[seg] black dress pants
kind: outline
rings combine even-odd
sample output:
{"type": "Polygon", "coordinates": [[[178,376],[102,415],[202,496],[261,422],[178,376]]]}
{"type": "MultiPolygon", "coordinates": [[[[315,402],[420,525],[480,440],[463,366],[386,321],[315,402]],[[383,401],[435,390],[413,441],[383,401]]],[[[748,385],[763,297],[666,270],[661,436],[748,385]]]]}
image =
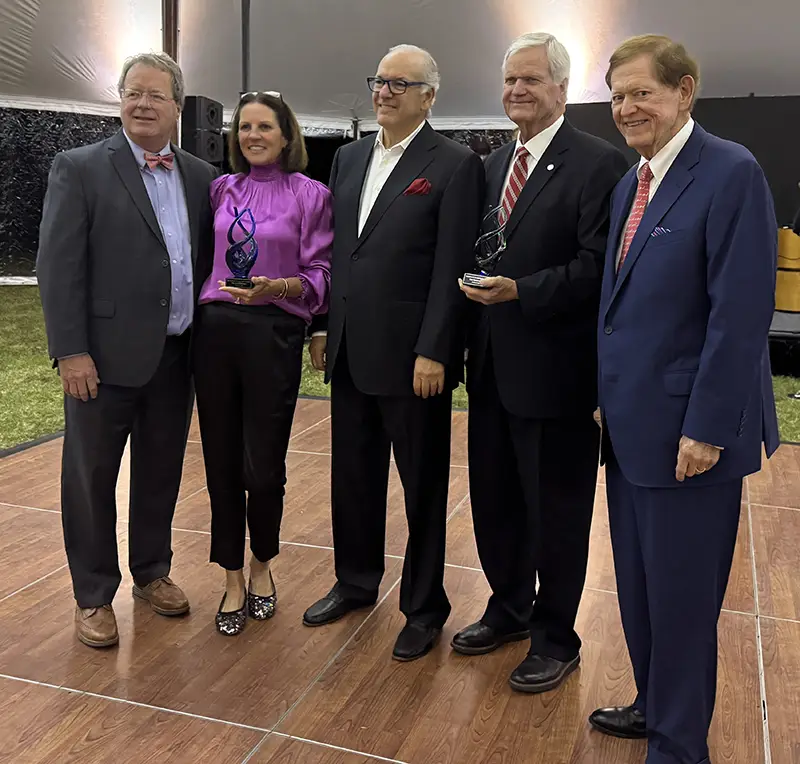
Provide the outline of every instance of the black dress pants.
{"type": "Polygon", "coordinates": [[[65,432],[62,456],[62,521],[67,555],[77,604],[83,608],[98,607],[112,602],[121,581],[117,544],[116,487],[125,446],[130,435],[129,567],[135,582],[142,587],[169,573],[172,559],[171,526],[180,485],[185,448],[191,416],[192,396],[189,366],[189,332],[179,337],[168,336],[159,366],[150,381],[141,387],[124,387],[100,383],[97,398],[85,402],[65,395],[65,432]]]}
{"type": "Polygon", "coordinates": [[[400,608],[408,620],[440,628],[450,615],[450,605],[443,585],[449,474],[452,391],[425,399],[412,394],[396,397],[369,395],[360,391],[353,382],[343,341],[332,376],[332,512],[337,589],[345,598],[370,603],[375,602],[384,571],[388,476],[392,448],[404,491],[406,513],[409,531],[400,591],[400,608]]]}
{"type": "Polygon", "coordinates": [[[510,414],[501,403],[490,358],[470,394],[469,423],[469,456],[470,492],[478,555],[492,591],[482,622],[502,632],[531,630],[531,652],[567,662],[577,656],[582,642],[573,628],[585,581],[598,464],[600,431],[590,412],[577,418],[529,419],[510,414]]]}
{"type": "Polygon", "coordinates": [[[286,456],[300,383],[306,322],[276,306],[250,306],[225,303],[209,303],[199,307],[194,348],[194,370],[199,419],[212,518],[210,560],[229,570],[243,569],[246,528],[250,531],[250,549],[257,560],[265,562],[278,555],[286,476],[286,456]]]}

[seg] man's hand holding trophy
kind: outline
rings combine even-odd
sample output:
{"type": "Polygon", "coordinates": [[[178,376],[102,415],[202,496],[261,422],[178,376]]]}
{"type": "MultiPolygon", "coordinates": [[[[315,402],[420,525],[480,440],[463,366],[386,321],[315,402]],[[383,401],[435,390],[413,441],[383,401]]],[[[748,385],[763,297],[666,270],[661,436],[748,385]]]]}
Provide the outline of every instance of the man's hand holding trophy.
{"type": "Polygon", "coordinates": [[[506,212],[502,205],[493,209],[485,216],[482,227],[483,233],[478,239],[475,245],[475,261],[478,273],[466,273],[459,281],[460,287],[469,299],[487,305],[518,299],[516,281],[505,277],[493,275],[498,263],[507,247],[504,233],[507,220],[506,212]]]}

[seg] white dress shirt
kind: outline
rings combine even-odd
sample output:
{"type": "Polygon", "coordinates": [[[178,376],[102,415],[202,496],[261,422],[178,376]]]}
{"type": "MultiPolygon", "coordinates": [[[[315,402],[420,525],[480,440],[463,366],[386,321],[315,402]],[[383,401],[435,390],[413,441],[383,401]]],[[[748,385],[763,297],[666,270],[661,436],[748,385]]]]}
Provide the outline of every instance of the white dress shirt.
{"type": "Polygon", "coordinates": [[[362,190],[360,202],[358,232],[360,236],[370,213],[379,194],[392,172],[396,167],[405,151],[427,122],[423,121],[412,133],[399,143],[388,149],[383,144],[384,131],[381,127],[375,139],[375,146],[362,190]]]}
{"type": "MultiPolygon", "coordinates": [[[[526,181],[531,174],[565,120],[564,115],[561,115],[554,123],[540,132],[529,140],[524,145],[530,156],[527,162],[527,172],[526,181]]],[[[516,153],[523,144],[518,136],[515,146],[498,202],[499,205],[504,197],[505,191],[511,176],[515,162],[516,153]]]]}
{"type": "MultiPolygon", "coordinates": [[[[649,162],[650,169],[652,173],[649,189],[648,203],[652,200],[658,188],[677,157],[688,141],[692,133],[695,124],[691,116],[687,123],[676,134],[649,162]]],[[[618,266],[627,227],[632,213],[632,207],[628,215],[624,226],[621,230],[617,249],[616,262],[618,266]]],[[[637,179],[640,178],[641,169],[648,160],[641,156],[637,170],[637,179]]]]}

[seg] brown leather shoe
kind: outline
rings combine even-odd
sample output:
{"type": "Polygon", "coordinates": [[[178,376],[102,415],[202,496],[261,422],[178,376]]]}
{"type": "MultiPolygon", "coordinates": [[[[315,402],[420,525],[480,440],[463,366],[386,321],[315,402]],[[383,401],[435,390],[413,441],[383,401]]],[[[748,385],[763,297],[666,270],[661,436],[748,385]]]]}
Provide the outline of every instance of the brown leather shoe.
{"type": "Polygon", "coordinates": [[[144,587],[133,584],[133,594],[148,601],[156,613],[167,616],[177,616],[188,612],[190,606],[187,598],[182,589],[172,582],[170,578],[165,576],[157,579],[144,587]]]}
{"type": "Polygon", "coordinates": [[[116,645],[119,639],[116,621],[112,606],[108,604],[97,608],[81,608],[76,605],[75,618],[76,637],[83,643],[91,647],[101,648],[116,645]]]}

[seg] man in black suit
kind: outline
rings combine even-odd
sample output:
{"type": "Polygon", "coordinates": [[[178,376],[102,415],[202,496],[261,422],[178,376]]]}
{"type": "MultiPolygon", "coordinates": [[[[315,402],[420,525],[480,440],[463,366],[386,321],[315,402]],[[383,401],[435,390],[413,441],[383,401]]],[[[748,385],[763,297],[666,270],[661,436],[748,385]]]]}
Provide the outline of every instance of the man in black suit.
{"type": "Polygon", "coordinates": [[[58,154],[52,166],[41,221],[37,268],[50,354],[58,368],[65,394],[65,433],[62,462],[62,522],[76,602],[75,622],[78,639],[92,647],[116,645],[119,638],[112,602],[122,578],[118,566],[115,489],[126,441],[131,438],[129,555],[134,594],[148,601],[157,614],[179,616],[190,609],[185,593],[168,578],[171,561],[171,523],[178,493],[192,404],[189,362],[190,327],[204,269],[209,271],[212,217],[208,190],[217,170],[169,143],[184,101],[183,77],[176,63],[164,54],[142,54],[126,62],[119,84],[123,130],[106,141],[58,154]]]}
{"type": "Polygon", "coordinates": [[[497,207],[506,247],[493,275],[477,287],[461,286],[477,308],[468,342],[469,442],[470,491],[476,540],[482,564],[493,593],[481,620],[455,635],[451,646],[463,655],[485,654],[507,642],[531,638],[529,657],[511,674],[511,687],[522,692],[540,692],[556,688],[579,663],[580,640],[573,627],[584,584],[597,472],[600,430],[592,419],[597,396],[596,321],[607,233],[609,196],[629,164],[612,145],[575,129],[564,118],[570,59],[563,45],[549,34],[528,34],[514,41],[504,60],[503,107],[519,129],[518,138],[486,159],[487,211],[497,207]]]}
{"type": "Polygon", "coordinates": [[[440,83],[437,68],[430,54],[414,46],[396,46],[385,56],[370,83],[380,133],[342,147],[334,158],[330,184],[334,197],[335,234],[327,338],[313,338],[312,357],[318,367],[324,366],[332,388],[332,510],[337,583],[330,593],[307,610],[303,621],[311,627],[331,623],[356,608],[374,604],[383,574],[387,489],[391,449],[404,487],[409,533],[399,603],[408,620],[395,645],[393,658],[406,661],[422,656],[433,646],[451,609],[443,585],[452,391],[463,377],[464,331],[463,314],[466,303],[456,281],[471,261],[483,197],[484,173],[480,158],[469,149],[435,133],[426,120],[440,83]]]}

